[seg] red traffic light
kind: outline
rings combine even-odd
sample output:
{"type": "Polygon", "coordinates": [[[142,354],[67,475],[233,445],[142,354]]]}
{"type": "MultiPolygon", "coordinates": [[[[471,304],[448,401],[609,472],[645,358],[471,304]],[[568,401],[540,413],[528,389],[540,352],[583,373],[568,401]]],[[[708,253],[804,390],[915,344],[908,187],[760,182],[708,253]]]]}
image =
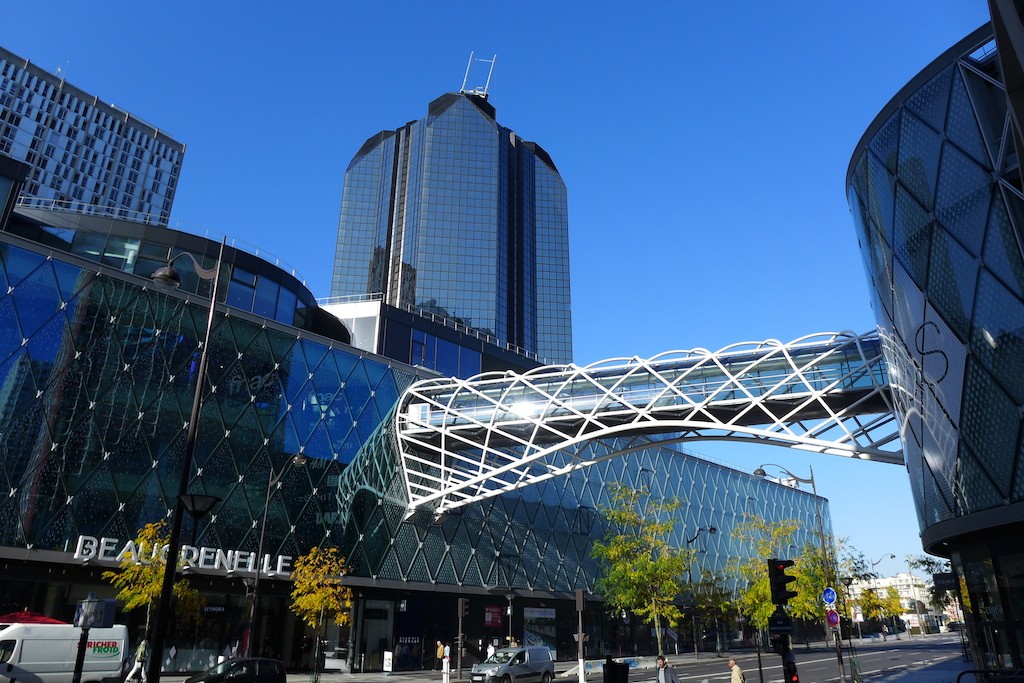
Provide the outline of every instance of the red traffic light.
{"type": "Polygon", "coordinates": [[[768,565],[769,585],[772,603],[781,606],[787,605],[789,599],[796,597],[798,593],[787,588],[787,584],[796,580],[794,576],[789,575],[785,573],[786,569],[794,565],[794,560],[771,558],[767,560],[768,565]]]}

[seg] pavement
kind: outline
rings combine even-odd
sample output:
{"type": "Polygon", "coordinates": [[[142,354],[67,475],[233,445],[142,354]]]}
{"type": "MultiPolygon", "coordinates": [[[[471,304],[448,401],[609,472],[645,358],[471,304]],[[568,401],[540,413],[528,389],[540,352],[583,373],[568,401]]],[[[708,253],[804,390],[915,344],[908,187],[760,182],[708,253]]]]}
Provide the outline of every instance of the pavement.
{"type": "MultiPolygon", "coordinates": [[[[978,683],[973,674],[960,674],[974,668],[974,663],[964,660],[959,638],[954,634],[935,634],[928,636],[916,636],[904,645],[912,646],[921,638],[931,646],[929,655],[923,655],[911,664],[881,669],[862,667],[861,681],[867,683],[978,683]]],[[[701,652],[696,662],[706,665],[717,661],[721,667],[708,674],[704,665],[698,673],[692,653],[668,656],[682,682],[711,683],[730,680],[725,662],[731,657],[745,670],[748,683],[757,683],[757,654],[752,649],[725,651],[720,657],[713,652],[701,652]]],[[[389,672],[348,673],[333,671],[319,674],[319,683],[469,683],[470,666],[464,666],[462,678],[453,668],[448,682],[444,682],[440,672],[429,670],[389,672]]],[[[815,655],[827,656],[835,652],[834,648],[820,641],[816,643],[793,645],[799,660],[807,659],[815,655]]],[[[577,661],[555,662],[556,683],[578,680],[577,661]]],[[[853,641],[858,653],[863,654],[878,649],[892,647],[896,641],[891,636],[888,643],[866,639],[853,641]]],[[[652,665],[629,670],[630,682],[654,680],[653,657],[645,657],[652,665]]],[[[288,673],[288,683],[310,683],[312,679],[309,672],[288,673]]],[[[165,675],[161,677],[162,683],[183,683],[185,675],[165,675]]],[[[586,683],[603,683],[603,674],[599,670],[586,676],[586,683]]],[[[763,656],[773,658],[778,656],[771,653],[763,656]]],[[[766,676],[765,683],[775,683],[766,676]]],[[[828,681],[839,680],[837,674],[828,681]]],[[[853,682],[848,673],[848,683],[853,682]]]]}

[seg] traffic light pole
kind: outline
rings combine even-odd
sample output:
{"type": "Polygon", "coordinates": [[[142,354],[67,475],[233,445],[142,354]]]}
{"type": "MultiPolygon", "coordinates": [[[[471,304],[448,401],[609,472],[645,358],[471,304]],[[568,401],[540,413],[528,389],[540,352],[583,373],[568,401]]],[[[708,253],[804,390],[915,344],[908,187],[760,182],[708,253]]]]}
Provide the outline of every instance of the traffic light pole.
{"type": "Polygon", "coordinates": [[[463,626],[463,619],[468,609],[468,598],[458,598],[458,624],[457,653],[457,667],[458,679],[462,680],[462,658],[464,637],[463,626]]]}

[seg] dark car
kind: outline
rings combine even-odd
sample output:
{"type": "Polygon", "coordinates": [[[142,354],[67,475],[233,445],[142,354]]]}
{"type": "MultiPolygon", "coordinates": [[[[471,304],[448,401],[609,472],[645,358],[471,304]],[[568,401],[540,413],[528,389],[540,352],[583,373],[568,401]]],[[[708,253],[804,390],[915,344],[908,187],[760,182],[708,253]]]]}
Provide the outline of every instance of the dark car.
{"type": "Polygon", "coordinates": [[[263,658],[243,658],[227,660],[201,673],[192,676],[186,679],[185,683],[286,683],[286,672],[283,662],[275,659],[263,658]]]}

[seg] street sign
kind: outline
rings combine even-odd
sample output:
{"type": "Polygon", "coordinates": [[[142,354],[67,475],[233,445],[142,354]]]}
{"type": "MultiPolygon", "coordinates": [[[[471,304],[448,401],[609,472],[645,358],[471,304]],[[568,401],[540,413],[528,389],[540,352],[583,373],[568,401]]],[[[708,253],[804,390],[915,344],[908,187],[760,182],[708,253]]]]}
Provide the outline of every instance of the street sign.
{"type": "Polygon", "coordinates": [[[958,586],[955,575],[953,573],[946,572],[942,573],[933,573],[933,583],[936,590],[956,590],[958,586]]]}
{"type": "Polygon", "coordinates": [[[839,623],[840,618],[838,612],[834,610],[828,610],[826,613],[827,622],[829,626],[836,627],[839,623]]]}
{"type": "Polygon", "coordinates": [[[790,617],[786,616],[770,616],[768,623],[769,635],[788,635],[792,633],[792,621],[790,617]]]}
{"type": "Polygon", "coordinates": [[[828,587],[823,590],[822,595],[823,601],[827,604],[834,604],[837,598],[837,593],[832,587],[828,587]]]}

